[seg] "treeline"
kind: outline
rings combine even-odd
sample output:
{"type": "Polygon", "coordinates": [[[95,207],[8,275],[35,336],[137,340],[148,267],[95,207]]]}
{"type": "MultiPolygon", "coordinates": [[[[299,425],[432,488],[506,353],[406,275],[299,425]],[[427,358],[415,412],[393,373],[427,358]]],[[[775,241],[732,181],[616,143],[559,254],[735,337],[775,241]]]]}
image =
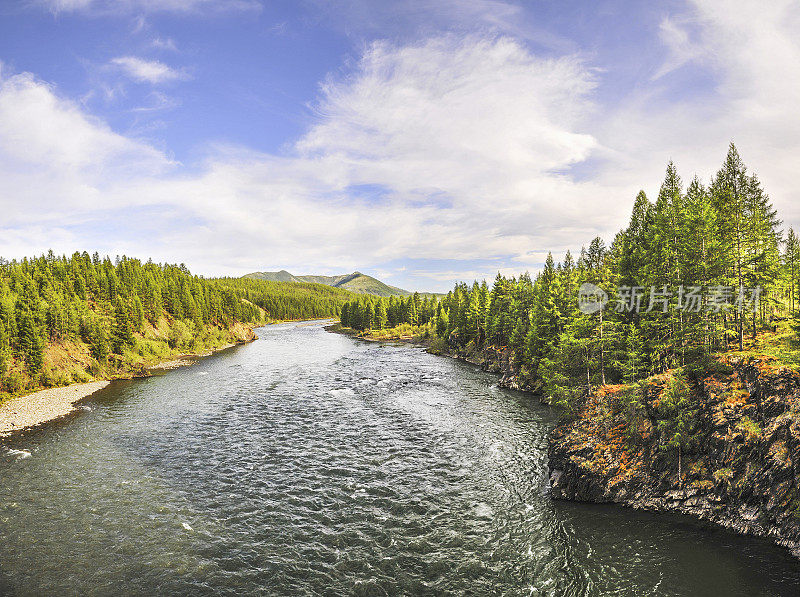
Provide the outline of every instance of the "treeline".
{"type": "Polygon", "coordinates": [[[498,275],[491,290],[484,284],[459,284],[442,300],[434,322],[435,331],[452,346],[469,351],[491,346],[509,349],[524,381],[541,389],[556,402],[568,403],[594,385],[634,381],[680,366],[689,370],[705,367],[711,353],[744,347],[747,338],[797,309],[800,248],[793,230],[783,243],[780,221],[757,177],[749,174],[732,143],[723,166],[707,186],[696,177],[685,187],[671,162],[655,202],[638,193],[628,227],[618,233],[609,247],[598,237],[574,259],[569,252],[558,265],[549,254],[543,270],[533,281],[527,274],[513,279],[498,275]],[[592,312],[579,309],[579,289],[586,283],[594,285],[611,299],[608,307],[592,312]]]}
{"type": "Polygon", "coordinates": [[[212,287],[232,290],[241,298],[265,310],[270,318],[278,320],[289,320],[337,317],[343,305],[355,295],[349,291],[321,284],[312,283],[279,282],[245,278],[218,278],[209,280],[212,287]]]}
{"type": "Polygon", "coordinates": [[[376,330],[392,328],[402,324],[408,324],[412,326],[420,326],[425,325],[432,320],[435,315],[438,303],[434,295],[421,296],[418,292],[405,298],[396,296],[382,297],[363,295],[347,302],[341,307],[340,320],[343,326],[362,331],[371,329],[376,330]]]}
{"type": "Polygon", "coordinates": [[[114,260],[77,252],[70,257],[54,255],[52,251],[40,257],[18,261],[0,260],[0,394],[85,380],[90,375],[108,376],[165,356],[172,352],[214,348],[239,339],[242,331],[236,327],[239,323],[256,324],[271,319],[291,319],[337,316],[342,305],[352,293],[315,284],[290,284],[237,279],[207,279],[191,274],[184,265],[157,264],[123,256],[114,260]]]}

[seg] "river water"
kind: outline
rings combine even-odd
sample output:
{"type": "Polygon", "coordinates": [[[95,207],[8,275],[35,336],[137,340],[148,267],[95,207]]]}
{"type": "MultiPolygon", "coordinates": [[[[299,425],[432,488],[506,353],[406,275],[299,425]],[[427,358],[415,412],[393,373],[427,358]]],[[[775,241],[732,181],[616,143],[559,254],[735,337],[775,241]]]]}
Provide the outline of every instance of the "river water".
{"type": "Polygon", "coordinates": [[[258,329],[260,340],[202,360],[192,366],[142,380],[116,382],[87,400],[83,412],[0,446],[0,595],[441,595],[796,595],[800,584],[800,564],[785,551],[766,542],[700,526],[687,519],[652,515],[611,506],[553,502],[548,498],[546,436],[559,415],[527,395],[497,388],[496,377],[454,360],[429,355],[416,347],[366,343],[324,331],[321,325],[284,324],[258,329]]]}

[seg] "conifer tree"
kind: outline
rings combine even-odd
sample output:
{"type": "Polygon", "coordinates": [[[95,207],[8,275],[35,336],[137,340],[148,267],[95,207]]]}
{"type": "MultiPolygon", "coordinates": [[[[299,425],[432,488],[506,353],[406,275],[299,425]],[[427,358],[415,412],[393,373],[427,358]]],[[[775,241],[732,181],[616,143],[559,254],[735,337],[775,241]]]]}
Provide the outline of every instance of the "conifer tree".
{"type": "Polygon", "coordinates": [[[5,324],[0,317],[0,379],[4,376],[8,369],[8,361],[9,357],[8,352],[8,335],[6,330],[5,324]]]}
{"type": "Polygon", "coordinates": [[[41,370],[43,363],[43,341],[34,319],[33,313],[26,309],[22,314],[19,324],[19,344],[25,363],[28,373],[31,377],[35,377],[41,370]]]}
{"type": "Polygon", "coordinates": [[[387,322],[387,317],[386,310],[383,300],[379,300],[376,305],[375,312],[375,327],[378,329],[382,329],[386,328],[387,322]]]}
{"type": "Polygon", "coordinates": [[[449,327],[449,319],[447,309],[441,308],[437,314],[436,327],[436,334],[440,337],[444,338],[449,327]]]}
{"type": "Polygon", "coordinates": [[[124,348],[133,345],[133,339],[132,328],[129,313],[129,308],[119,297],[116,301],[114,317],[114,325],[112,330],[111,343],[113,352],[117,354],[122,354],[124,348]]]}
{"type": "Polygon", "coordinates": [[[789,293],[790,303],[790,314],[793,314],[797,305],[798,278],[800,274],[800,241],[792,228],[790,228],[785,242],[785,249],[783,258],[789,293]]]}
{"type": "Polygon", "coordinates": [[[623,379],[625,383],[631,384],[637,381],[643,377],[646,371],[645,366],[644,343],[636,325],[632,324],[626,325],[625,350],[625,357],[623,371],[623,379]]]}

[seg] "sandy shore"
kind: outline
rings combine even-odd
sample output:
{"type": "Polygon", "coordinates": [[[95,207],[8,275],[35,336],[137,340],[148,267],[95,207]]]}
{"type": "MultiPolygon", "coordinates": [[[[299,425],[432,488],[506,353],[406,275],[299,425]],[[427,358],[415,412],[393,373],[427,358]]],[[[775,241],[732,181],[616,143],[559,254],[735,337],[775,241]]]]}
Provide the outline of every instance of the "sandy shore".
{"type": "Polygon", "coordinates": [[[24,428],[33,426],[67,415],[75,410],[75,403],[101,389],[107,386],[111,382],[104,380],[44,390],[31,394],[14,398],[0,405],[0,437],[4,436],[24,428]]]}

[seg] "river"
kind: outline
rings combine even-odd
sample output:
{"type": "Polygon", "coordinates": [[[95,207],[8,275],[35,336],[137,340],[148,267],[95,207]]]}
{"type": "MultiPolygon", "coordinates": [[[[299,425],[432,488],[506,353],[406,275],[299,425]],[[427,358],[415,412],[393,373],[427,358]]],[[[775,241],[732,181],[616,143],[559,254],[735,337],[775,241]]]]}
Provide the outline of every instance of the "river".
{"type": "Polygon", "coordinates": [[[0,446],[0,594],[15,595],[494,595],[797,595],[800,566],[787,552],[764,541],[698,525],[690,519],[649,514],[616,507],[550,501],[548,496],[546,436],[559,414],[528,395],[497,388],[495,377],[465,363],[429,355],[417,347],[367,343],[324,331],[321,325],[282,324],[258,329],[259,341],[207,357],[195,365],[145,379],[115,382],[89,399],[81,412],[0,446]]]}

